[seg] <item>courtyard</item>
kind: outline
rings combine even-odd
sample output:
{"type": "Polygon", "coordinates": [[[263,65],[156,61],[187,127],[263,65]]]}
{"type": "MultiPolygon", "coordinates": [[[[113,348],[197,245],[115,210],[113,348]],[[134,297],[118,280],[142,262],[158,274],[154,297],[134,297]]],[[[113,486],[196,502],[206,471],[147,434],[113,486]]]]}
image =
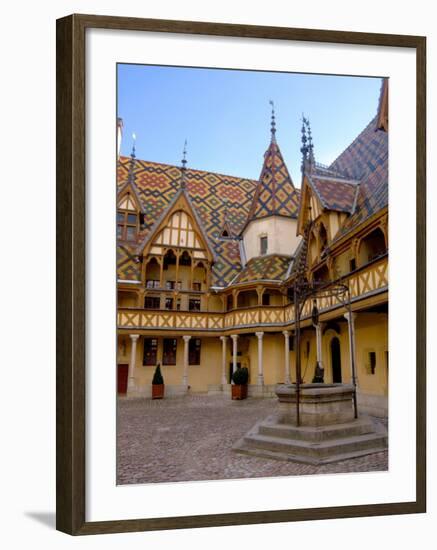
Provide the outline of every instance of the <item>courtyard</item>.
{"type": "MultiPolygon", "coordinates": [[[[238,454],[231,450],[232,445],[248,431],[258,421],[275,412],[277,407],[277,398],[251,398],[241,401],[232,401],[229,396],[200,394],[159,400],[119,398],[118,402],[117,425],[117,484],[229,479],[374,471],[388,470],[388,451],[322,466],[318,466],[260,458],[238,454]]],[[[386,422],[375,418],[374,423],[386,422]]]]}

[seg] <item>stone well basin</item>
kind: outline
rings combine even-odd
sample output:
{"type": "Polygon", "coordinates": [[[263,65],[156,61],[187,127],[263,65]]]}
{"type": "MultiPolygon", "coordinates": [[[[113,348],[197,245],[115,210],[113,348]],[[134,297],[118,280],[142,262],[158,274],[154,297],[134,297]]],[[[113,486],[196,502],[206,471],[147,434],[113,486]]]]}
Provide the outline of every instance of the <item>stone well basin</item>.
{"type": "MultiPolygon", "coordinates": [[[[354,409],[353,405],[354,391],[354,387],[350,384],[317,383],[313,384],[301,384],[299,388],[299,400],[300,422],[301,426],[323,426],[348,422],[354,419],[354,409]]],[[[297,390],[296,384],[278,384],[275,391],[279,401],[279,410],[278,421],[283,423],[292,424],[296,424],[296,412],[297,390]]]]}

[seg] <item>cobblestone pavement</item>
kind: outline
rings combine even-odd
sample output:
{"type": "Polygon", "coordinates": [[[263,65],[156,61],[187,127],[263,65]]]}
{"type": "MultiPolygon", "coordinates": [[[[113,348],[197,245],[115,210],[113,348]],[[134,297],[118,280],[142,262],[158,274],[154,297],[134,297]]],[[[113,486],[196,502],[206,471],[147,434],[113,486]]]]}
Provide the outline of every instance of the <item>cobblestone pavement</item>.
{"type": "Polygon", "coordinates": [[[173,481],[183,481],[318,474],[369,471],[382,471],[388,469],[388,452],[383,452],[322,466],[315,466],[240,455],[231,450],[232,445],[258,421],[275,412],[278,400],[249,398],[242,401],[232,401],[229,396],[194,395],[160,400],[140,399],[130,400],[120,399],[118,403],[117,424],[117,484],[128,484],[173,481]]]}

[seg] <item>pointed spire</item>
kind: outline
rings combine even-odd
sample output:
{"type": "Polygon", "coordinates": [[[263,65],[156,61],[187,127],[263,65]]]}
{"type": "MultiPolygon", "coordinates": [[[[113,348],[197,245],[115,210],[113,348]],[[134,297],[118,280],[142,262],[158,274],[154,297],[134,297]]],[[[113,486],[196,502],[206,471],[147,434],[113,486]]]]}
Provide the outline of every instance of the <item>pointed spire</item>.
{"type": "Polygon", "coordinates": [[[302,135],[301,138],[302,146],[300,150],[302,154],[301,171],[304,172],[307,163],[308,155],[307,137],[306,132],[306,120],[302,112],[302,124],[301,131],[302,135]]]}
{"type": "Polygon", "coordinates": [[[134,173],[136,160],[136,150],[135,146],[136,142],[136,134],[134,133],[133,132],[132,137],[133,141],[131,154],[128,181],[132,183],[134,182],[135,177],[134,173]]]}
{"type": "Polygon", "coordinates": [[[245,225],[241,231],[253,220],[274,216],[281,216],[297,218],[299,202],[299,195],[295,188],[291,177],[286,165],[278,144],[275,138],[275,113],[273,107],[272,112],[272,138],[268,147],[264,155],[264,160],[261,172],[255,190],[252,202],[245,225]]]}
{"type": "Polygon", "coordinates": [[[306,119],[308,132],[308,159],[310,167],[313,167],[315,163],[314,152],[310,123],[309,119],[306,119]]]}
{"type": "Polygon", "coordinates": [[[187,154],[187,140],[185,139],[183,151],[182,165],[181,168],[182,173],[181,180],[181,184],[180,184],[182,189],[185,189],[186,185],[186,166],[187,162],[186,158],[187,154]]]}
{"type": "Polygon", "coordinates": [[[314,148],[312,138],[312,134],[311,130],[310,121],[302,113],[302,126],[301,130],[302,134],[301,140],[302,142],[302,146],[300,150],[302,154],[302,160],[301,169],[303,173],[306,170],[310,170],[315,166],[314,148]]]}
{"type": "Polygon", "coordinates": [[[269,102],[272,108],[271,121],[271,140],[274,142],[276,142],[276,128],[275,113],[274,104],[273,100],[270,100],[269,102]]]}

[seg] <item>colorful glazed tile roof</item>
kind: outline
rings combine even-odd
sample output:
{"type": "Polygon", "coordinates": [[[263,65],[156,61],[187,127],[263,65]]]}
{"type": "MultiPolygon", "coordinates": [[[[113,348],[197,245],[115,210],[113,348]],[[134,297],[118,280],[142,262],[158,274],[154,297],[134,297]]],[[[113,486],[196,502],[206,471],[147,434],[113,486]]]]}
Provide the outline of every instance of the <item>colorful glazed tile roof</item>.
{"type": "MultiPolygon", "coordinates": [[[[226,286],[241,268],[239,241],[235,239],[221,239],[220,234],[224,226],[226,212],[226,222],[234,234],[239,234],[247,218],[257,182],[253,180],[191,169],[186,169],[186,190],[211,243],[217,258],[212,271],[212,286],[226,286]]],[[[179,189],[181,176],[181,169],[175,166],[140,160],[136,159],[133,173],[138,196],[141,202],[144,215],[144,225],[140,233],[138,243],[146,238],[152,227],[179,189]]],[[[131,246],[125,243],[119,249],[118,278],[124,280],[139,280],[139,266],[133,262],[137,243],[131,246]]],[[[120,157],[117,177],[119,190],[128,179],[131,157],[120,157]]]]}
{"type": "Polygon", "coordinates": [[[264,280],[276,280],[279,282],[285,279],[291,260],[291,256],[279,255],[274,254],[252,258],[232,282],[232,284],[244,283],[248,282],[264,280]]]}
{"type": "Polygon", "coordinates": [[[311,186],[319,198],[324,208],[344,212],[351,214],[345,221],[334,240],[334,242],[343,236],[367,218],[388,205],[388,133],[377,129],[377,116],[375,116],[366,127],[330,166],[314,165],[306,174],[311,186]]]}
{"type": "Polygon", "coordinates": [[[344,152],[332,164],[330,168],[341,171],[345,176],[361,180],[353,213],[345,222],[341,229],[337,238],[342,236],[367,218],[388,205],[388,132],[376,129],[376,116],[344,152]]]}
{"type": "Polygon", "coordinates": [[[117,263],[118,279],[126,281],[135,281],[140,280],[141,272],[141,268],[139,263],[136,259],[136,255],[134,252],[134,247],[123,245],[117,245],[117,263]]]}
{"type": "MultiPolygon", "coordinates": [[[[297,217],[300,195],[300,190],[295,189],[274,136],[265,155],[259,181],[191,169],[185,171],[186,191],[198,218],[214,251],[215,261],[212,270],[212,286],[223,287],[231,284],[254,281],[264,279],[281,281],[296,268],[290,256],[270,255],[251,259],[243,269],[240,256],[240,241],[233,236],[240,235],[250,220],[274,215],[297,217]],[[225,239],[221,235],[225,228],[229,236],[225,239]]],[[[388,133],[376,129],[376,116],[351,144],[329,167],[315,166],[309,174],[310,182],[325,208],[350,213],[335,239],[340,238],[367,218],[388,204],[388,133]]],[[[142,264],[138,262],[138,244],[145,241],[156,221],[165,210],[180,188],[181,178],[181,169],[175,166],[124,157],[119,158],[117,179],[119,191],[130,181],[135,187],[135,195],[141,204],[144,220],[137,243],[119,243],[117,253],[118,279],[132,281],[140,280],[142,264]]]]}
{"type": "Polygon", "coordinates": [[[263,218],[269,216],[276,215],[297,218],[299,203],[299,192],[294,186],[278,145],[273,137],[264,157],[264,162],[247,221],[263,218]]]}
{"type": "Polygon", "coordinates": [[[388,155],[388,133],[376,130],[376,117],[374,117],[366,127],[329,167],[330,168],[351,179],[362,181],[367,175],[377,170],[379,166],[383,165],[387,159],[388,155]]]}
{"type": "Polygon", "coordinates": [[[320,177],[316,174],[311,174],[308,178],[313,189],[316,193],[323,207],[329,210],[352,213],[354,206],[357,193],[359,188],[357,184],[359,182],[349,183],[339,178],[325,177],[320,177]]]}

